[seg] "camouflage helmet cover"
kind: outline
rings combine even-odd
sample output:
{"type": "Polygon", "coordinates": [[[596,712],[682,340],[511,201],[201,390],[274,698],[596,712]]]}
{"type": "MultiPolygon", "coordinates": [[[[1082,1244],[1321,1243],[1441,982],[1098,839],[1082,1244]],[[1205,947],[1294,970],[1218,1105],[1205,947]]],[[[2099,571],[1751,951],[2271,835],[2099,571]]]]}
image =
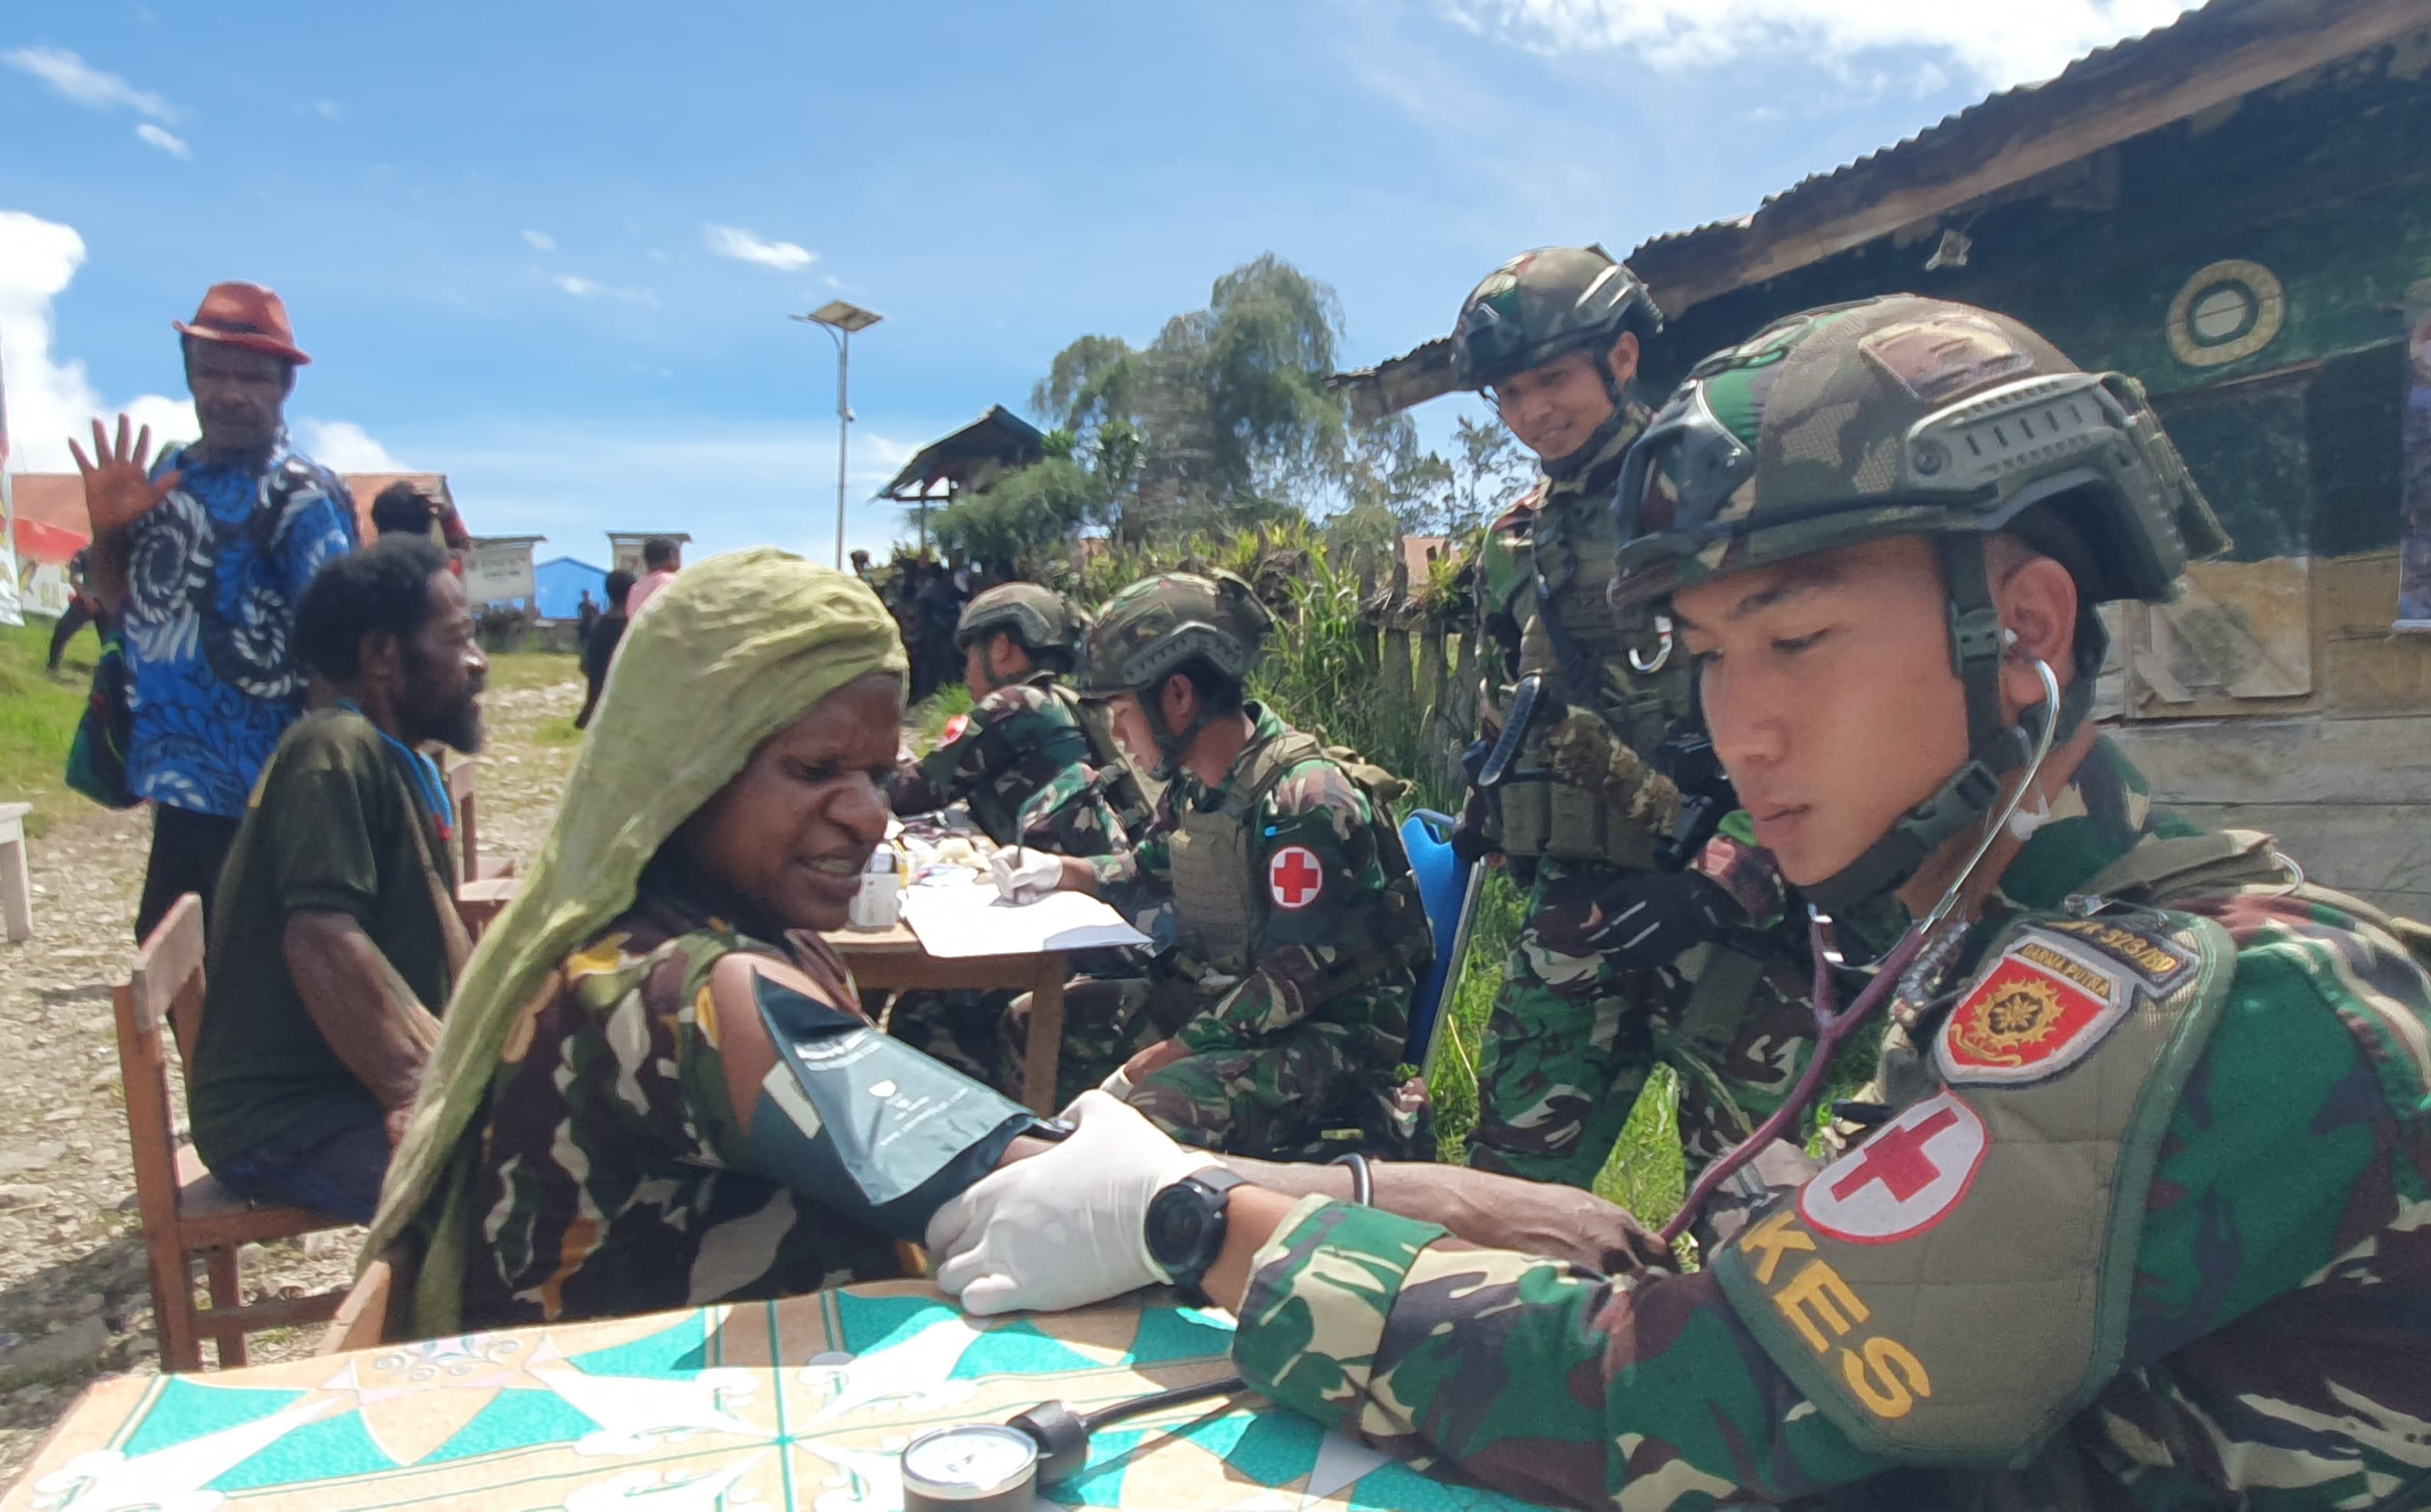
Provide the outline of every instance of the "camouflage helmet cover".
{"type": "Polygon", "coordinates": [[[997,630],[1011,631],[1029,650],[1076,650],[1088,627],[1087,617],[1060,594],[1034,582],[1010,582],[989,589],[972,598],[960,615],[953,644],[960,649],[997,630]]]}
{"type": "Polygon", "coordinates": [[[1468,388],[1489,388],[1568,351],[1607,348],[1625,328],[1649,337],[1661,328],[1662,318],[1641,280],[1600,246],[1539,248],[1517,256],[1486,277],[1465,299],[1452,338],[1460,379],[1468,388]]]}
{"type": "Polygon", "coordinates": [[[1888,535],[2024,529],[2028,510],[2044,503],[2083,540],[2086,600],[2167,599],[2187,561],[2225,550],[2228,541],[2133,378],[2083,372],[2050,343],[2015,319],[1965,305],[1901,294],[1795,314],[1698,363],[1632,451],[1614,502],[1623,547],[1610,596],[1623,609],[1640,609],[1703,580],[1888,535]]]}
{"type": "Polygon", "coordinates": [[[1221,570],[1207,574],[1170,572],[1153,575],[1121,590],[1100,611],[1083,644],[1078,684],[1082,697],[1102,697],[1151,688],[1190,661],[1203,661],[1234,680],[1245,680],[1257,662],[1272,617],[1244,579],[1221,570]]]}

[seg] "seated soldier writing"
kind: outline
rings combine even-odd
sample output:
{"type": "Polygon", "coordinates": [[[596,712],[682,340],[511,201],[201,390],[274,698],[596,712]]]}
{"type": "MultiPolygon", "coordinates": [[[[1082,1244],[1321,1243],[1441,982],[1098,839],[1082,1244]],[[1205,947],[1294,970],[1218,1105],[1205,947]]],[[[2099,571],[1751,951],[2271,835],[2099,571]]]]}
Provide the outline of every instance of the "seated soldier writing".
{"type": "Polygon", "coordinates": [[[1164,1036],[1133,1055],[1105,1084],[1182,1140],[1239,1154],[1310,1158],[1364,1147],[1403,1154],[1429,1151],[1422,1092],[1398,1078],[1418,965],[1432,958],[1431,934],[1375,769],[1347,763],[1242,694],[1272,619],[1245,581],[1230,574],[1165,573],[1132,585],[1111,600],[1087,639],[1080,695],[1105,705],[1116,739],[1166,787],[1140,844],[1121,854],[1080,860],[1025,851],[997,857],[999,890],[1017,902],[1066,888],[1106,898],[1153,939],[1177,941],[1150,980],[1079,983],[1071,994],[1077,1016],[1123,1023],[1144,1013],[1164,1036]],[[1114,1013],[1090,1000],[1104,995],[1123,1000],[1114,1013]]]}
{"type": "Polygon", "coordinates": [[[470,948],[453,902],[450,803],[437,765],[417,748],[434,740],[469,754],[481,746],[480,697],[487,672],[461,582],[439,549],[422,538],[397,536],[327,563],[303,596],[296,617],[297,649],[336,697],[286,731],[254,791],[223,871],[209,949],[205,1011],[187,1071],[188,1099],[197,1153],[225,1184],[252,1201],[306,1206],[360,1222],[370,1219],[394,1140],[402,1134],[445,1002],[470,948]]]}

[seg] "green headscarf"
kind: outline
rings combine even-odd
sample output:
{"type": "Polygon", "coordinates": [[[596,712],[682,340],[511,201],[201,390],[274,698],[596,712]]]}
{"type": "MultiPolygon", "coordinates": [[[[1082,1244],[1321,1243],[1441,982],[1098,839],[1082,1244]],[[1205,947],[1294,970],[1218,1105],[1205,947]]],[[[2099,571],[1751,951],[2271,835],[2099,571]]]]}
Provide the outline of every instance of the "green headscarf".
{"type": "Polygon", "coordinates": [[[537,996],[551,991],[559,965],[632,906],[641,871],[678,828],[742,770],[759,747],[838,687],[875,671],[903,675],[908,665],[894,620],[861,580],[768,547],[716,557],[679,574],[626,632],[541,856],[476,949],[454,993],[404,1141],[395,1151],[363,1257],[366,1262],[403,1235],[419,1235],[422,1251],[412,1315],[421,1337],[459,1331],[464,1273],[479,1217],[472,1209],[480,1118],[510,1028],[537,996]]]}

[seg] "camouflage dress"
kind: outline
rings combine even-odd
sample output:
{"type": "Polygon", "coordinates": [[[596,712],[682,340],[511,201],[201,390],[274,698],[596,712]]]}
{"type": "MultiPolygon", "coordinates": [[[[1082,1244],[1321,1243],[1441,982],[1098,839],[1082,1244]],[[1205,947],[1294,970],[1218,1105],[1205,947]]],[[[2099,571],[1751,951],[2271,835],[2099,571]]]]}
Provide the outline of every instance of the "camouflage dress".
{"type": "MultiPolygon", "coordinates": [[[[998,686],[947,727],[937,748],[915,765],[899,770],[889,790],[897,813],[923,813],[965,800],[976,822],[999,845],[1018,844],[1065,855],[1094,858],[1122,850],[1142,817],[1136,786],[1119,754],[1092,740],[1069,695],[1054,687],[1054,674],[1043,670],[1019,682],[998,686]]],[[[1012,993],[923,992],[899,996],[888,1013],[888,1032],[989,1085],[1018,1095],[1022,1068],[1017,1032],[1007,1024],[1012,993]]],[[[1097,999],[1086,994],[1068,1009],[1066,1039],[1081,1085],[1094,1084],[1122,1062],[1125,1041],[1083,1012],[1097,999]]],[[[1094,980],[1132,976],[1138,969],[1120,953],[1106,950],[1084,957],[1079,968],[1094,980]]]]}
{"type": "MultiPolygon", "coordinates": [[[[1829,1274],[1787,1218],[1803,1217],[1839,1165],[1774,1201],[1731,1246],[1777,1262],[1771,1304],[1812,1332],[1813,1352],[1784,1325],[1740,1310],[1717,1270],[1607,1275],[1450,1240],[1438,1227],[1318,1199],[1300,1205],[1257,1257],[1234,1354],[1253,1386],[1340,1430],[1534,1500],[1649,1511],[1818,1499],[1832,1505],[2358,1508],[2415,1505],[2431,1479],[2431,980],[2394,930],[2357,904],[2252,884],[2171,899],[2169,907],[2222,928],[2221,1013],[2165,1106],[2150,1180],[2117,1196],[2140,1209],[2133,1252],[2106,1256],[2116,1279],[2115,1356],[2040,1433],[2030,1417],[2019,1430],[2050,1494],[2018,1504],[1967,1496],[2003,1470],[1926,1470],[1864,1448],[1795,1379],[1819,1368],[1882,1393],[1877,1412],[1906,1411],[1940,1381],[1924,1370],[1877,1373],[1869,1335],[1929,1327],[1927,1313],[1876,1309],[1829,1274]]],[[[1973,951],[2035,920],[2075,940],[2102,928],[2062,907],[2090,878],[2193,828],[2154,815],[2134,768],[2102,745],[2002,877],[2002,895],[1968,938],[1973,951]]],[[[2003,1300],[1997,1285],[1984,1306],[1938,1325],[1981,1360],[2035,1353],[2050,1315],[2003,1300]]],[[[2003,1256],[1899,1238],[1912,1252],[1916,1291],[1997,1283],[2003,1256]]],[[[2122,954],[2083,957],[2130,976],[2155,960],[2131,932],[2122,954]]],[[[1953,1016],[1961,1019],[2008,954],[1964,966],[1977,980],[1953,1016]]],[[[2104,1063],[2098,1050],[2043,1079],[2058,1084],[2104,1063]]],[[[1956,1217],[1975,1199],[1964,1185],[1936,1200],[1956,1217]]],[[[1955,1029],[1929,1014],[1912,1043],[1955,1029]]],[[[1902,1173],[1887,1159],[1880,1175],[1938,1176],[1931,1161],[1902,1173]]]]}
{"type": "MultiPolygon", "coordinates": [[[[1467,1156],[1480,1168],[1587,1188],[1608,1157],[1656,1064],[1670,1064],[1680,1077],[1679,1129],[1693,1169],[1725,1151],[1780,1102],[1813,1045],[1802,909],[1792,909],[1771,862],[1742,827],[1711,844],[1690,869],[1716,883],[1742,911],[1728,930],[1666,961],[1620,960],[1587,941],[1596,900],[1619,882],[1646,871],[1603,859],[1543,855],[1526,858],[1530,890],[1524,932],[1510,955],[1481,1047],[1479,1120],[1467,1156]],[[1732,974],[1701,1001],[1697,984],[1713,970],[1732,974]]],[[[1560,686],[1537,596],[1537,537],[1554,532],[1589,559],[1623,456],[1646,424],[1646,411],[1632,403],[1629,418],[1603,450],[1568,481],[1548,481],[1491,527],[1480,562],[1481,618],[1489,706],[1507,710],[1512,685],[1525,672],[1543,672],[1560,686]]],[[[1603,659],[1613,697],[1686,711],[1686,657],[1678,655],[1656,676],[1623,670],[1617,652],[1603,659]]],[[[1602,602],[1590,559],[1566,592],[1602,602]]]]}
{"type": "Polygon", "coordinates": [[[882,1234],[803,1200],[757,1169],[729,1094],[708,983],[713,963],[733,950],[778,958],[807,973],[837,1005],[859,1011],[845,966],[816,936],[796,935],[784,947],[759,941],[651,887],[625,916],[567,959],[511,1030],[491,1087],[476,1179],[480,1232],[467,1266],[465,1325],[490,1327],[644,1313],[706,1303],[805,1293],[826,1285],[900,1274],[893,1245],[882,1234]]]}
{"type": "Polygon", "coordinates": [[[1412,962],[1426,941],[1421,915],[1417,952],[1401,950],[1417,903],[1381,852],[1375,831],[1393,822],[1342,767],[1320,754],[1287,765],[1250,815],[1249,855],[1255,879],[1246,975],[1225,977],[1192,956],[1189,921],[1176,917],[1172,847],[1185,805],[1213,812],[1251,767],[1261,747],[1292,733],[1274,712],[1250,703],[1254,732],[1225,781],[1212,788],[1186,772],[1168,785],[1148,829],[1135,848],[1094,862],[1101,895],[1154,940],[1179,942],[1148,982],[1120,984],[1128,1039],[1148,1044],[1170,1033],[1189,1054],[1135,1083],[1129,1100],[1183,1142],[1264,1158],[1319,1158],[1358,1146],[1406,1156],[1421,1143],[1422,1110],[1399,1077],[1417,977],[1412,962]]]}

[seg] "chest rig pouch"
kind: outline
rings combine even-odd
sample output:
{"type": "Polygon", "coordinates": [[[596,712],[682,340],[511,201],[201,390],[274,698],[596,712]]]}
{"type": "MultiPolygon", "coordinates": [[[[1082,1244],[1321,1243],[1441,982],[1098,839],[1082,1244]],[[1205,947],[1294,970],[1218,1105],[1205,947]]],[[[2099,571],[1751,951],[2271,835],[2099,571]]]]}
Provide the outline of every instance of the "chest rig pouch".
{"type": "MultiPolygon", "coordinates": [[[[1642,754],[1651,752],[1690,708],[1686,669],[1659,636],[1623,636],[1607,601],[1606,589],[1615,573],[1617,547],[1603,511],[1577,488],[1550,488],[1534,524],[1528,546],[1532,581],[1517,599],[1522,615],[1519,672],[1546,675],[1572,706],[1590,709],[1604,720],[1618,739],[1642,754]]],[[[1600,793],[1564,781],[1549,768],[1543,733],[1558,721],[1546,719],[1530,735],[1511,775],[1496,792],[1501,845],[1509,856],[1599,861],[1635,870],[1652,869],[1660,838],[1611,810],[1600,793]]]]}
{"type": "Polygon", "coordinates": [[[1941,1022],[1917,1026],[1920,1065],[1899,1080],[1909,1098],[1889,1120],[1797,1190],[1774,1201],[1715,1256],[1720,1286],[1770,1357],[1862,1451],[1904,1466],[2009,1471],[2032,1466],[2044,1440],[2082,1408],[2120,1368],[2147,1192],[2185,1083],[2215,1025],[2234,969],[2234,949],[2221,926],[2195,915],[2107,905],[2082,916],[2037,915],[2010,925],[1941,1022]]]}

